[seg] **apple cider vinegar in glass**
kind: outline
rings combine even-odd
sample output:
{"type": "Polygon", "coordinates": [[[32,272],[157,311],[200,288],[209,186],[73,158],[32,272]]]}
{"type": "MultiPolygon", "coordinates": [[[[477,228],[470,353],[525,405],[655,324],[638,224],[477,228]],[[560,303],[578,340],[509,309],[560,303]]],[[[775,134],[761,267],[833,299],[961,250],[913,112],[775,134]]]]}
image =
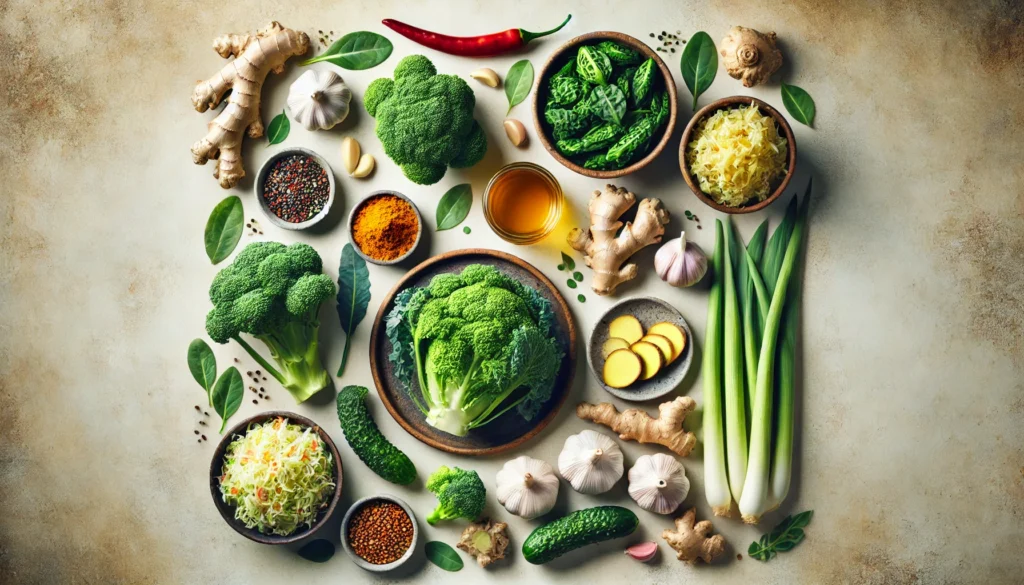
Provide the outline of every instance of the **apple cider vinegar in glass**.
{"type": "Polygon", "coordinates": [[[492,229],[505,240],[515,244],[523,245],[537,243],[553,230],[561,216],[564,196],[556,179],[546,169],[531,163],[520,162],[507,165],[497,172],[487,185],[483,198],[485,218],[492,229]]]}

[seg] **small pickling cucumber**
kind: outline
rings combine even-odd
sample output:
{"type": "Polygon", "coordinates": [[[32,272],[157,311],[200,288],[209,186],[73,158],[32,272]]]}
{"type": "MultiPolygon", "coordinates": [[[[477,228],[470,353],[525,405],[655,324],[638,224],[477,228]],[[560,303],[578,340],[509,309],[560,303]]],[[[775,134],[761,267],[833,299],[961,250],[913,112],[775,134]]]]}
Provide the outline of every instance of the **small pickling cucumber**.
{"type": "Polygon", "coordinates": [[[401,485],[411,484],[416,478],[416,469],[407,455],[396,447],[382,435],[370,414],[364,401],[369,389],[361,386],[346,386],[337,395],[337,409],[340,425],[347,441],[354,452],[372,471],[387,481],[401,485]]]}
{"type": "Polygon", "coordinates": [[[628,536],[637,528],[639,521],[636,515],[628,509],[620,506],[600,506],[577,511],[539,527],[532,532],[523,543],[522,551],[526,560],[533,564],[543,564],[577,548],[607,540],[628,536]]]}

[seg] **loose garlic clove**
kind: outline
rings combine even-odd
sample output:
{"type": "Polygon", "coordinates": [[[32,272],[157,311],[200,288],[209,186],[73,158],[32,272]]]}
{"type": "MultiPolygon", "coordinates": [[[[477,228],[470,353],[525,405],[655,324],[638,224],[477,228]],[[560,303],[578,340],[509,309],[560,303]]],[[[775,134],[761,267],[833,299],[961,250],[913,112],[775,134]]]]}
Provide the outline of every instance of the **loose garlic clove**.
{"type": "Polygon", "coordinates": [[[341,151],[342,165],[345,171],[351,176],[355,172],[360,161],[360,153],[361,151],[359,143],[354,139],[350,137],[345,137],[342,142],[341,147],[341,151]]]}
{"type": "Polygon", "coordinates": [[[469,77],[473,78],[490,87],[495,88],[499,85],[500,80],[497,73],[493,70],[488,68],[484,68],[471,72],[469,77]]]}
{"type": "Polygon", "coordinates": [[[375,160],[373,156],[367,153],[360,156],[357,166],[351,174],[352,177],[357,178],[363,178],[369,175],[373,170],[375,166],[375,160]]]}
{"type": "Polygon", "coordinates": [[[509,139],[514,146],[519,147],[524,145],[527,141],[527,136],[525,127],[520,121],[513,119],[506,119],[503,123],[504,128],[509,139]]]}

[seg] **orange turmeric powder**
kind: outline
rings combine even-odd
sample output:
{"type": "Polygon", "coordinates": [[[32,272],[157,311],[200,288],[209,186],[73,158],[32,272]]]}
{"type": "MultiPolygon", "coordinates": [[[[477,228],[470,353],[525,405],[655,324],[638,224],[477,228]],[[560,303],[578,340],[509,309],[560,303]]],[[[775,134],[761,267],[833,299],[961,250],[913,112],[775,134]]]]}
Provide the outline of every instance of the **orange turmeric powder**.
{"type": "Polygon", "coordinates": [[[406,254],[414,245],[419,231],[419,222],[416,212],[408,202],[394,195],[384,194],[370,197],[360,206],[352,225],[352,239],[356,246],[365,254],[373,259],[385,261],[393,260],[406,254]]]}

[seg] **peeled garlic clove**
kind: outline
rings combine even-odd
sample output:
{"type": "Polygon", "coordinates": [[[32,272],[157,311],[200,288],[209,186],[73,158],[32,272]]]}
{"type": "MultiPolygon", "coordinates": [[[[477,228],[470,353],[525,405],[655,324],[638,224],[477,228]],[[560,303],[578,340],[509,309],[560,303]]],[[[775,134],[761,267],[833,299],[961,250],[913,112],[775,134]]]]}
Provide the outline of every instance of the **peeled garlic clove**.
{"type": "Polygon", "coordinates": [[[558,470],[576,491],[586,494],[597,494],[607,492],[622,477],[624,469],[622,452],[614,440],[606,435],[590,430],[585,430],[578,434],[568,437],[558,460],[558,470]]]}
{"type": "Polygon", "coordinates": [[[353,138],[349,137],[345,137],[342,142],[341,147],[342,161],[342,165],[345,171],[351,176],[355,171],[360,161],[360,153],[361,151],[359,143],[353,138]]]}
{"type": "Polygon", "coordinates": [[[655,270],[661,279],[676,287],[689,287],[700,281],[707,272],[708,264],[707,258],[703,250],[696,244],[685,239],[685,232],[681,232],[680,237],[667,242],[657,251],[654,262],[655,270]]]}
{"type": "Polygon", "coordinates": [[[361,155],[359,158],[355,169],[350,173],[353,178],[363,178],[369,175],[373,171],[375,164],[375,160],[373,156],[367,153],[361,155]]]}
{"type": "Polygon", "coordinates": [[[639,457],[627,476],[629,481],[628,493],[642,509],[660,514],[671,514],[682,503],[689,491],[690,484],[683,467],[674,457],[661,453],[639,457]]]}
{"type": "Polygon", "coordinates": [[[656,555],[658,551],[658,543],[651,541],[634,544],[626,549],[625,550],[625,554],[638,561],[643,562],[647,562],[653,559],[656,555]]]}
{"type": "Polygon", "coordinates": [[[500,81],[498,75],[494,70],[487,68],[482,68],[470,73],[470,77],[475,79],[488,86],[494,88],[498,86],[500,81]]]}
{"type": "Polygon", "coordinates": [[[525,127],[520,121],[513,119],[506,119],[503,123],[504,128],[509,139],[513,145],[518,147],[524,145],[527,141],[527,136],[525,127]]]}

